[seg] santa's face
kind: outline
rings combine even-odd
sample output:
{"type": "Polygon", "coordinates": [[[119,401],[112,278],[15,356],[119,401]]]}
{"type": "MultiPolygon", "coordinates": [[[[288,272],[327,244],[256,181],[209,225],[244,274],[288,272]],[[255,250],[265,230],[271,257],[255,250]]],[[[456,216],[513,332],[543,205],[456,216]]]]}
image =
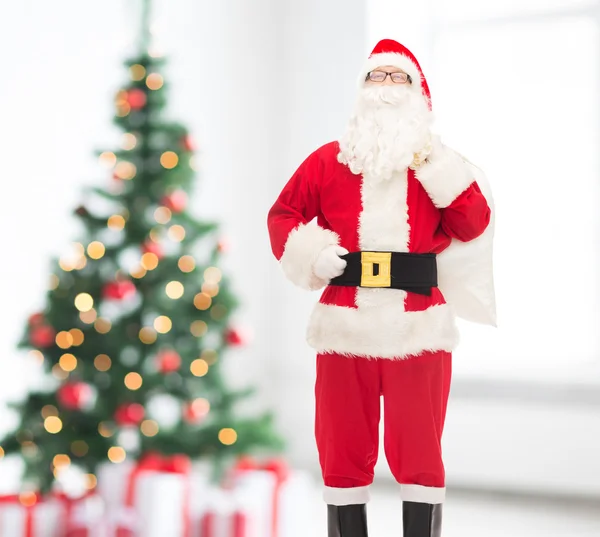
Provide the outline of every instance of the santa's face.
{"type": "Polygon", "coordinates": [[[348,126],[340,141],[339,161],[347,165],[354,174],[361,174],[369,180],[389,179],[397,172],[404,171],[412,163],[415,153],[419,152],[429,141],[430,129],[433,119],[428,103],[422,92],[420,87],[414,85],[408,76],[396,75],[392,78],[394,73],[404,73],[401,69],[390,66],[382,66],[371,72],[360,91],[348,126]],[[385,78],[381,81],[382,75],[374,72],[385,73],[385,78]]]}

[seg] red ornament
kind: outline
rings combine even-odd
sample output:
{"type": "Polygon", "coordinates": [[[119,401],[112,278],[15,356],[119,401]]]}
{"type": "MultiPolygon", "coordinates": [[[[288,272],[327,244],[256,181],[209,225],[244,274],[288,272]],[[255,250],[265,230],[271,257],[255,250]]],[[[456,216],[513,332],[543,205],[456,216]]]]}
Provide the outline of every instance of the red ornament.
{"type": "Polygon", "coordinates": [[[164,256],[163,249],[161,245],[151,240],[146,240],[142,246],[142,253],[152,253],[156,255],[161,260],[164,256]]]}
{"type": "Polygon", "coordinates": [[[182,147],[187,151],[192,152],[196,150],[195,144],[194,141],[190,135],[189,134],[184,136],[183,136],[181,140],[182,147]]]}
{"type": "Polygon", "coordinates": [[[29,317],[29,321],[28,321],[30,326],[39,326],[43,324],[45,319],[44,314],[40,312],[33,314],[29,317]]]}
{"type": "Polygon", "coordinates": [[[187,193],[181,190],[177,190],[169,194],[164,196],[161,201],[162,205],[168,208],[175,213],[180,213],[184,211],[187,205],[188,199],[187,193]]]}
{"type": "Polygon", "coordinates": [[[183,418],[187,423],[194,424],[199,424],[205,419],[208,414],[210,410],[210,405],[204,400],[200,399],[195,401],[187,402],[184,405],[183,414],[183,418]]]}
{"type": "Polygon", "coordinates": [[[249,339],[249,334],[245,330],[238,328],[229,328],[225,333],[225,340],[228,345],[235,346],[242,346],[247,344],[249,339]]]}
{"type": "Polygon", "coordinates": [[[104,298],[111,300],[124,300],[132,296],[136,293],[136,286],[132,281],[128,280],[122,281],[116,281],[107,283],[103,288],[103,294],[104,298]]]}
{"type": "Polygon", "coordinates": [[[145,409],[141,404],[135,403],[124,403],[118,407],[115,413],[114,418],[116,422],[119,426],[125,426],[138,425],[143,420],[145,413],[145,409]]]}
{"type": "Polygon", "coordinates": [[[93,393],[91,387],[87,384],[83,382],[68,382],[60,387],[57,393],[57,398],[60,405],[64,408],[71,410],[80,410],[85,407],[90,403],[93,393]]]}
{"type": "Polygon", "coordinates": [[[157,356],[157,368],[162,374],[166,374],[174,372],[179,370],[181,365],[181,356],[175,351],[170,349],[160,351],[157,356]]]}
{"type": "Polygon", "coordinates": [[[218,241],[217,246],[217,250],[221,253],[225,253],[229,251],[231,246],[231,245],[228,239],[223,238],[218,241]]]}
{"type": "Polygon", "coordinates": [[[127,93],[127,101],[133,110],[138,110],[142,108],[146,105],[147,99],[145,92],[141,90],[136,88],[131,90],[127,93]]]}
{"type": "Polygon", "coordinates": [[[40,348],[47,348],[52,346],[55,342],[56,332],[52,326],[46,325],[41,325],[33,328],[30,333],[30,341],[33,346],[40,348]]]}

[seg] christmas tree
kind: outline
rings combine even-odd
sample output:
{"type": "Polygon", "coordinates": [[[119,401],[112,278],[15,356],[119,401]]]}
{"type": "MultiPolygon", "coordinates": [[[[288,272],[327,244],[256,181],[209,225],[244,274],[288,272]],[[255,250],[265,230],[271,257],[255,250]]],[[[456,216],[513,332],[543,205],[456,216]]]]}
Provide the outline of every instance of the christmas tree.
{"type": "Polygon", "coordinates": [[[20,345],[45,368],[44,385],[13,406],[19,411],[20,423],[1,443],[0,453],[21,455],[25,462],[25,484],[45,492],[66,467],[78,467],[87,475],[90,488],[94,486],[97,466],[108,461],[115,463],[150,452],[179,453],[213,461],[218,468],[229,457],[248,453],[257,448],[280,448],[280,440],[274,432],[270,414],[254,417],[239,417],[239,405],[253,391],[228,389],[220,362],[229,346],[242,344],[245,336],[229,322],[237,304],[228,278],[218,266],[225,246],[214,223],[196,221],[188,210],[188,195],[195,177],[194,144],[185,126],[165,120],[166,84],[163,75],[164,59],[151,51],[149,27],[149,2],[145,1],[139,54],[126,62],[129,80],[117,93],[115,123],[123,132],[119,150],[99,152],[100,161],[109,165],[112,174],[107,188],[92,189],[90,200],[75,210],[76,217],[83,225],[83,240],[74,244],[72,254],[56,259],[44,310],[30,316],[20,345]]]}

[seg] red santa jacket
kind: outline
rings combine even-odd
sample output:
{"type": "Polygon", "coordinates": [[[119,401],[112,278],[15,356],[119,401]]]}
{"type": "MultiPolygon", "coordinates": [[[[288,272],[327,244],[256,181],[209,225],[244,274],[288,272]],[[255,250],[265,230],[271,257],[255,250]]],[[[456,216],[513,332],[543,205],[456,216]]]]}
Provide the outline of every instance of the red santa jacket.
{"type": "Polygon", "coordinates": [[[304,161],[285,186],[268,214],[268,227],[272,250],[290,281],[306,289],[316,290],[326,286],[310,318],[306,340],[318,352],[382,358],[402,358],[429,350],[453,350],[459,340],[454,314],[438,287],[428,296],[387,288],[359,288],[328,285],[314,274],[313,265],[319,253],[328,245],[338,244],[350,251],[384,251],[426,253],[441,253],[453,240],[470,241],[483,233],[490,221],[490,208],[462,158],[452,150],[440,145],[416,172],[410,169],[387,180],[373,180],[354,174],[337,159],[339,144],[334,141],[318,149],[304,161]]]}

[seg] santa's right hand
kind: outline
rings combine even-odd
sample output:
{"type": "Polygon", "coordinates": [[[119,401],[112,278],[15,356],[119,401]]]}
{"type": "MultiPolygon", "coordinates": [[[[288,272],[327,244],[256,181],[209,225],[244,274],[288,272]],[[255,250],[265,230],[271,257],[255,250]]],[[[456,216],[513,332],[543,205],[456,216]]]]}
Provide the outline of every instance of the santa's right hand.
{"type": "Polygon", "coordinates": [[[318,256],[313,267],[314,274],[320,279],[328,281],[342,274],[347,264],[346,260],[340,258],[340,256],[348,253],[348,250],[338,245],[332,245],[323,249],[318,256]]]}

